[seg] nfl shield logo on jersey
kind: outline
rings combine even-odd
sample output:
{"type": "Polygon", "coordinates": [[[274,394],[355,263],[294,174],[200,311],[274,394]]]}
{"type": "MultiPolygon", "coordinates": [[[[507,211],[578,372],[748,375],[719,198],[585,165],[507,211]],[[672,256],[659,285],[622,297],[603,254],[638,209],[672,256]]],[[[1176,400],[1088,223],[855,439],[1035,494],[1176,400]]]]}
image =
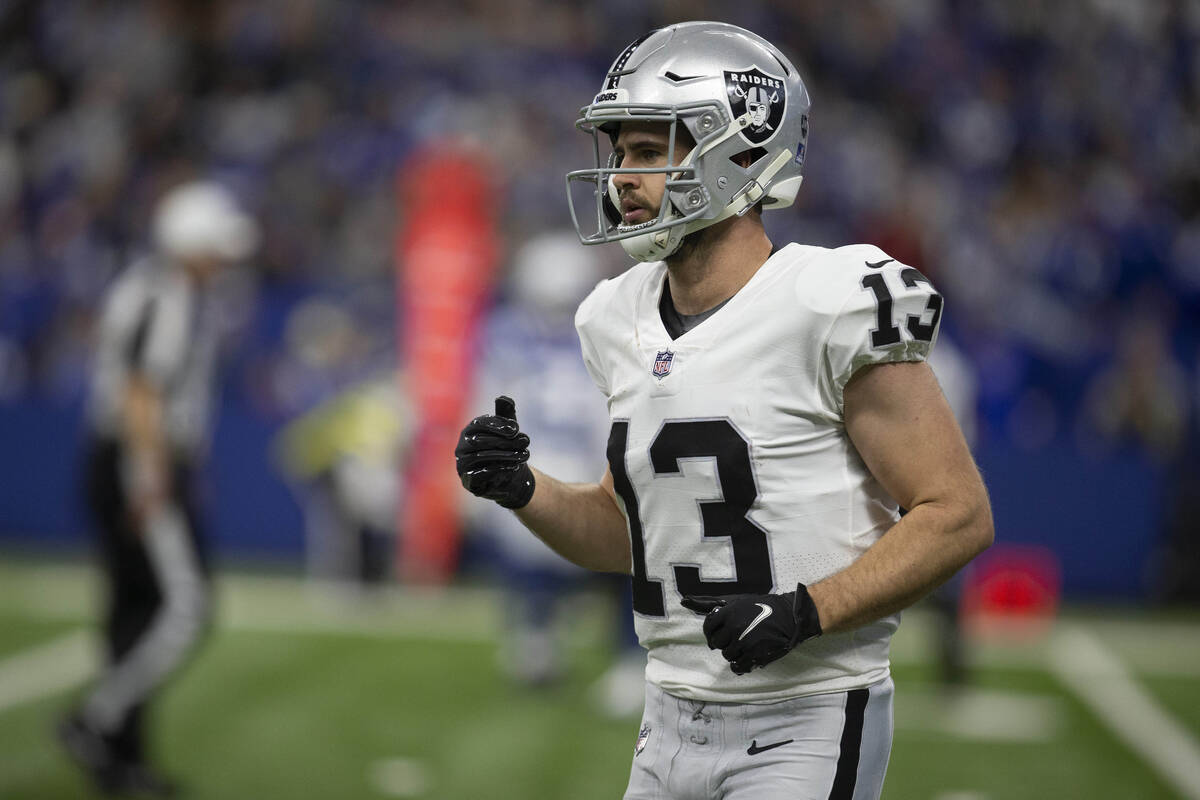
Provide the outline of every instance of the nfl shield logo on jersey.
{"type": "Polygon", "coordinates": [[[645,749],[651,730],[651,726],[648,724],[644,724],[641,728],[638,735],[635,747],[635,758],[645,749]]]}
{"type": "Polygon", "coordinates": [[[654,377],[661,379],[670,373],[672,366],[673,359],[675,354],[669,350],[661,350],[656,355],[652,370],[654,377]]]}

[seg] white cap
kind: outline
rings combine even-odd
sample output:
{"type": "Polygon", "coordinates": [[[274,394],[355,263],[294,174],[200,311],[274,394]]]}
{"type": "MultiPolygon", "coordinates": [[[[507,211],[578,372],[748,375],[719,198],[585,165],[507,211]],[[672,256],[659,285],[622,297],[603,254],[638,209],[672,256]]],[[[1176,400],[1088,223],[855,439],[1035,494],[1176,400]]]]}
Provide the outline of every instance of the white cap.
{"type": "Polygon", "coordinates": [[[238,260],[246,257],[257,247],[259,240],[259,229],[253,218],[241,211],[233,195],[219,184],[205,181],[197,181],[180,185],[169,192],[156,207],[153,231],[156,244],[166,255],[181,258],[213,255],[230,260],[238,260]]]}

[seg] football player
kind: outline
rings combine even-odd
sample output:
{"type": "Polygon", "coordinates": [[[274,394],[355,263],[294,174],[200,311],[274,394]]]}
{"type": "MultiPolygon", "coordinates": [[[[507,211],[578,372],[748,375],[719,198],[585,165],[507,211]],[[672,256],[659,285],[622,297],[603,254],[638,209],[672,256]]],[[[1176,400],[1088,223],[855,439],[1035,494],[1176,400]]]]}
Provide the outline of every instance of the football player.
{"type": "Polygon", "coordinates": [[[618,241],[639,263],[615,279],[601,282],[580,307],[575,320],[587,369],[607,400],[611,422],[606,471],[598,484],[566,484],[529,466],[529,442],[507,397],[465,427],[455,455],[463,486],[510,509],[552,548],[583,567],[631,574],[639,640],[648,651],[645,705],[626,798],[876,798],[880,793],[891,745],[893,693],[887,650],[901,610],[943,582],[993,541],[987,492],[926,359],[937,336],[943,300],[921,273],[867,244],[830,249],[793,243],[777,247],[767,237],[760,214],[793,203],[806,159],[810,98],[793,62],[762,37],[728,24],[695,21],[652,31],[622,51],[577,125],[593,137],[596,165],[567,175],[572,214],[584,244],[618,241]],[[591,189],[582,206],[573,184],[591,189]]]}

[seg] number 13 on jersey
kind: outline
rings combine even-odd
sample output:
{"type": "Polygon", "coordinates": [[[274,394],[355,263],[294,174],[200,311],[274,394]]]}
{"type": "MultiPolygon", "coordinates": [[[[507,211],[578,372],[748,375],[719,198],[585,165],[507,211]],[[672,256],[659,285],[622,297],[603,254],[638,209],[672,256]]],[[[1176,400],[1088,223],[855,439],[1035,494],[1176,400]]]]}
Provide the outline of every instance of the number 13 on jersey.
{"type": "MultiPolygon", "coordinates": [[[[874,293],[877,309],[877,327],[870,332],[872,348],[885,348],[901,342],[901,331],[893,319],[893,299],[883,270],[865,274],[861,280],[862,287],[874,293]]],[[[909,314],[906,318],[906,327],[913,338],[919,341],[930,342],[936,332],[942,311],[943,300],[940,294],[932,292],[923,315],[909,314]],[[923,323],[921,319],[927,314],[931,317],[929,323],[923,323]]],[[[905,287],[913,289],[921,282],[933,290],[931,282],[915,268],[904,266],[898,274],[905,287]]],[[[882,266],[867,262],[867,266],[876,269],[882,266]]]]}
{"type": "MultiPolygon", "coordinates": [[[[759,495],[752,468],[749,442],[728,419],[703,419],[699,420],[669,420],[661,428],[651,444],[649,454],[655,479],[679,474],[681,459],[714,459],[721,499],[700,501],[701,540],[726,538],[731,546],[735,574],[732,580],[709,581],[701,578],[699,567],[693,564],[670,565],[680,595],[721,595],[745,593],[770,593],[774,587],[766,532],[746,516],[759,495]]],[[[611,429],[607,453],[615,490],[625,504],[631,538],[633,607],[640,615],[666,617],[663,582],[648,576],[643,528],[637,495],[630,480],[626,462],[629,428],[628,420],[615,420],[611,429]]]]}

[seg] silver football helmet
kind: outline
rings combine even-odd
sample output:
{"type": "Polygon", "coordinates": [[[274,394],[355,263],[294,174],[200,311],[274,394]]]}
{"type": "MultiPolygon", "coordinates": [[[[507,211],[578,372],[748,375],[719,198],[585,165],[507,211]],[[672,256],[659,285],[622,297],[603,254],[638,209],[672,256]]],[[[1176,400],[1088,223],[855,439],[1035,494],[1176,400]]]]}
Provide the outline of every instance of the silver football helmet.
{"type": "Polygon", "coordinates": [[[588,245],[619,240],[628,254],[641,261],[661,260],[676,252],[685,235],[746,211],[761,202],[764,209],[790,206],[802,181],[811,98],[791,61],[765,39],[738,26],[715,22],[686,22],[658,29],[630,44],[614,62],[592,103],[583,107],[576,127],[592,136],[595,167],[567,173],[569,210],[581,241],[588,245]],[[615,155],[602,156],[600,133],[615,141],[621,123],[631,121],[669,123],[668,167],[623,169],[615,155]],[[667,186],[656,218],[634,225],[622,225],[614,175],[665,173],[667,186]],[[696,144],[682,159],[675,158],[681,124],[696,144]],[[592,185],[591,204],[574,190],[573,181],[592,185]],[[734,158],[749,152],[749,166],[740,166],[734,158]]]}

